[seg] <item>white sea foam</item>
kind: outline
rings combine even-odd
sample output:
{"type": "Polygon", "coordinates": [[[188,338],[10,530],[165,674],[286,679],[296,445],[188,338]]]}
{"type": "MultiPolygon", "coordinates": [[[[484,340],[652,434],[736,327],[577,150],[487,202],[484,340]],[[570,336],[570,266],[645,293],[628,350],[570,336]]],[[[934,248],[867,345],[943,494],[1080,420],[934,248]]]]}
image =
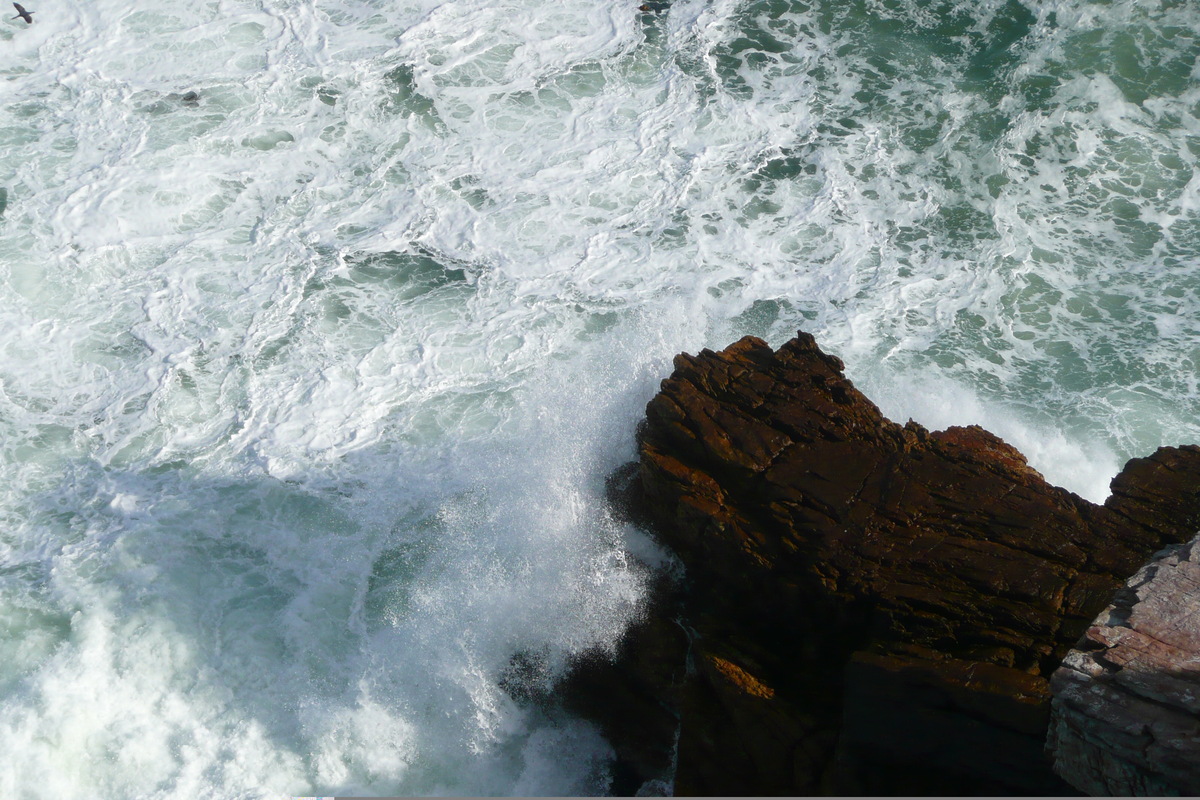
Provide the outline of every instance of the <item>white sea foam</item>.
{"type": "Polygon", "coordinates": [[[517,0],[220,3],[64,2],[0,30],[9,54],[0,106],[0,454],[7,479],[0,496],[0,792],[13,797],[245,797],[287,794],[577,794],[606,791],[608,746],[590,725],[516,700],[504,687],[515,657],[548,679],[585,648],[611,648],[638,609],[654,545],[609,517],[602,478],[633,453],[633,429],[674,355],[755,333],[776,344],[805,327],[891,415],[933,425],[983,423],[1023,449],[1049,479],[1098,500],[1122,459],[1197,437],[1195,272],[1200,251],[1190,61],[1195,11],[1143,3],[979,3],[934,11],[921,2],[801,4],[682,0],[660,14],[595,0],[554,7],[517,0]]]}

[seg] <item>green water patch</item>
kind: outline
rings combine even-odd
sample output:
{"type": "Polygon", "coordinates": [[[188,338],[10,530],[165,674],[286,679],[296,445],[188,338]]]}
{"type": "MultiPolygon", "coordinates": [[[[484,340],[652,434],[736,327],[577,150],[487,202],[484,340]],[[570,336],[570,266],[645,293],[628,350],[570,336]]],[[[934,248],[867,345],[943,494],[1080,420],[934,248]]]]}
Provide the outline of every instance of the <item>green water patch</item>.
{"type": "Polygon", "coordinates": [[[446,305],[458,308],[473,292],[471,275],[466,264],[418,248],[412,252],[392,251],[346,256],[344,271],[320,271],[306,281],[302,294],[302,314],[315,319],[330,332],[346,325],[384,333],[395,326],[399,306],[418,306],[420,315],[435,314],[446,305]]]}
{"type": "Polygon", "coordinates": [[[290,132],[279,130],[273,130],[263,132],[243,139],[241,144],[246,147],[250,147],[257,150],[266,151],[272,150],[283,144],[295,142],[295,138],[290,132]]]}
{"type": "Polygon", "coordinates": [[[343,92],[319,75],[309,75],[298,82],[299,87],[315,96],[318,101],[328,106],[336,106],[343,92]]]}
{"type": "Polygon", "coordinates": [[[1015,211],[1034,228],[1049,234],[1042,245],[1072,255],[1077,263],[1109,260],[1118,254],[1125,259],[1141,260],[1159,254],[1162,243],[1169,233],[1164,226],[1186,228],[1189,223],[1181,203],[1193,177],[1195,156],[1181,154],[1178,143],[1150,128],[1133,134],[1098,126],[1093,121],[1078,117],[1010,141],[1003,175],[989,177],[989,189],[997,199],[1019,200],[1015,211]]]}
{"type": "MultiPolygon", "coordinates": [[[[26,491],[50,489],[60,481],[63,470],[68,466],[70,459],[78,457],[81,447],[82,432],[86,427],[55,423],[40,423],[23,430],[19,425],[5,425],[4,444],[0,448],[1,457],[8,472],[10,488],[26,491]]],[[[0,544],[6,539],[0,535],[0,544]]]]}
{"type": "Polygon", "coordinates": [[[731,321],[731,329],[744,332],[740,335],[756,336],[765,340],[773,339],[778,330],[780,321],[794,319],[796,313],[791,303],[785,299],[771,299],[769,300],[757,300],[731,321]]]}
{"type": "MultiPolygon", "coordinates": [[[[138,126],[143,148],[150,151],[158,151],[193,143],[227,124],[229,115],[239,100],[228,87],[210,86],[194,92],[196,99],[192,101],[188,92],[163,93],[150,91],[138,92],[133,99],[133,108],[139,116],[138,126]]],[[[249,137],[242,139],[242,146],[250,146],[249,137]]]]}
{"type": "Polygon", "coordinates": [[[0,691],[9,692],[23,679],[40,667],[69,638],[71,626],[70,611],[59,608],[53,598],[49,563],[43,560],[30,560],[0,565],[0,691]]]}
{"type": "MultiPolygon", "coordinates": [[[[953,3],[869,2],[778,2],[747,3],[730,16],[711,53],[722,90],[748,102],[764,92],[799,104],[813,122],[807,133],[746,175],[742,187],[751,196],[741,213],[748,222],[772,217],[791,207],[773,196],[786,184],[811,197],[828,187],[830,165],[852,176],[865,201],[918,208],[928,199],[937,200],[932,215],[910,229],[909,241],[924,241],[923,251],[932,256],[967,255],[997,236],[990,204],[1009,180],[997,155],[1022,108],[1000,103],[1012,96],[1021,64],[1048,25],[1015,0],[979,10],[953,3]]],[[[1031,93],[1059,86],[1057,78],[1045,84],[1025,76],[1031,93]]]]}
{"type": "Polygon", "coordinates": [[[593,308],[585,310],[582,306],[576,304],[573,309],[585,315],[583,326],[578,335],[578,340],[586,342],[595,341],[617,328],[623,320],[623,315],[618,311],[605,311],[593,308]]]}
{"type": "MultiPolygon", "coordinates": [[[[1047,358],[1057,365],[1041,371],[1047,382],[1078,388],[1109,379],[1138,380],[1159,368],[1110,356],[1104,334],[1087,326],[1101,324],[1134,343],[1153,336],[1153,323],[1094,300],[1128,265],[1175,257],[1180,264],[1197,236],[1188,193],[1200,149],[1178,134],[1195,114],[1181,103],[1181,75],[1193,73],[1198,52],[1193,32],[1172,22],[1180,9],[1125,8],[1127,15],[1098,12],[1073,29],[1062,28],[1055,13],[1036,14],[1018,2],[996,3],[981,9],[946,3],[877,2],[821,3],[760,3],[744,5],[732,18],[736,28],[719,47],[718,73],[747,87],[769,87],[770,79],[754,84],[754,73],[783,77],[784,67],[756,64],[747,54],[779,55],[759,33],[779,39],[805,30],[824,37],[837,54],[836,70],[814,58],[805,68],[810,92],[800,101],[815,121],[802,140],[743,175],[742,187],[749,197],[741,211],[748,224],[783,214],[782,186],[813,194],[840,177],[830,166],[851,177],[858,197],[891,213],[877,269],[903,283],[960,262],[979,274],[1028,268],[1097,284],[1051,302],[1031,302],[1026,287],[1012,285],[996,323],[974,334],[951,322],[944,307],[961,301],[928,299],[880,326],[881,342],[932,341],[929,358],[948,369],[965,370],[978,363],[981,385],[1003,384],[1011,347],[1036,349],[1029,359],[1047,358]],[[1127,101],[1143,105],[1146,115],[1107,105],[1106,79],[1116,85],[1127,101]]],[[[1138,269],[1127,306],[1136,310],[1158,283],[1151,272],[1138,269]]],[[[803,55],[806,44],[796,34],[794,53],[803,55]]]]}
{"type": "Polygon", "coordinates": [[[1104,75],[1114,83],[1128,102],[1140,105],[1152,97],[1181,95],[1192,87],[1196,59],[1200,51],[1200,33],[1184,25],[1163,25],[1151,17],[1152,9],[1146,8],[1144,17],[1135,13],[1125,25],[1100,27],[1074,33],[1066,37],[1057,66],[1086,76],[1104,75]]]}
{"type": "Polygon", "coordinates": [[[380,107],[387,113],[416,121],[429,130],[440,133],[445,132],[445,126],[432,99],[418,90],[412,65],[401,64],[388,71],[385,76],[385,94],[380,107]]]}
{"type": "Polygon", "coordinates": [[[10,124],[0,128],[0,145],[15,147],[30,145],[39,141],[42,132],[34,125],[10,124]]]}
{"type": "Polygon", "coordinates": [[[346,510],[346,500],[341,494],[265,478],[236,481],[208,478],[187,464],[178,464],[172,469],[126,471],[108,470],[96,475],[94,488],[96,500],[77,511],[94,546],[86,550],[86,569],[72,552],[60,558],[80,592],[103,589],[104,603],[112,612],[166,631],[185,644],[192,660],[209,671],[224,675],[230,687],[255,709],[259,702],[250,698],[272,681],[270,672],[286,662],[323,681],[337,673],[331,665],[352,647],[354,634],[347,625],[356,592],[355,584],[343,574],[367,546],[368,534],[346,510]]]}
{"type": "Polygon", "coordinates": [[[468,276],[466,265],[441,257],[427,251],[411,252],[398,252],[392,251],[347,257],[347,279],[357,285],[387,289],[396,300],[411,300],[446,287],[467,286],[468,276]]]}
{"type": "MultiPolygon", "coordinates": [[[[511,419],[519,401],[516,392],[505,383],[484,380],[473,389],[440,393],[436,401],[423,403],[406,414],[402,425],[397,425],[392,435],[404,442],[418,447],[427,446],[429,442],[446,441],[465,442],[486,438],[496,434],[511,419]]],[[[475,358],[471,354],[450,354],[460,360],[475,358]]]]}
{"type": "Polygon", "coordinates": [[[250,367],[257,376],[280,369],[288,376],[306,359],[316,358],[335,367],[343,377],[387,374],[397,368],[397,358],[408,369],[420,371],[477,367],[487,358],[476,334],[453,333],[462,329],[477,291],[478,266],[415,245],[410,250],[352,254],[341,257],[332,256],[304,280],[298,302],[289,310],[283,328],[260,340],[250,367]]]}
{"type": "Polygon", "coordinates": [[[985,30],[941,31],[942,35],[950,37],[966,36],[967,65],[964,71],[964,85],[973,86],[996,99],[994,87],[1003,82],[997,80],[998,76],[1009,76],[1022,61],[1021,44],[1032,31],[1037,18],[1021,3],[1011,0],[991,18],[985,30]]]}
{"type": "MultiPolygon", "coordinates": [[[[1088,411],[1080,398],[1112,396],[1111,387],[1145,387],[1154,396],[1194,397],[1199,374],[1184,344],[1198,334],[1183,303],[1168,298],[1147,296],[1140,287],[1145,277],[1106,275],[1084,282],[1025,271],[1011,278],[1008,289],[994,303],[965,297],[950,302],[963,304],[951,319],[936,319],[912,307],[905,325],[916,334],[926,330],[927,345],[907,356],[915,365],[934,364],[943,372],[959,375],[984,396],[999,401],[1054,409],[1077,422],[1087,419],[1088,411]],[[1123,278],[1134,278],[1134,283],[1122,283],[1123,278]]],[[[1115,421],[1118,410],[1110,408],[1103,417],[1118,430],[1131,424],[1131,420],[1115,421]]]]}
{"type": "Polygon", "coordinates": [[[496,203],[485,187],[481,186],[479,178],[470,174],[456,177],[450,181],[449,186],[466,202],[474,209],[479,210],[496,207],[496,203]]]}
{"type": "Polygon", "coordinates": [[[413,591],[438,546],[438,542],[445,534],[444,526],[437,516],[421,516],[400,522],[394,529],[393,535],[400,540],[381,552],[372,564],[367,583],[364,605],[366,620],[369,629],[383,629],[393,627],[408,616],[413,609],[413,591]]]}
{"type": "MultiPolygon", "coordinates": [[[[763,192],[772,193],[781,183],[812,180],[814,190],[820,185],[821,177],[817,150],[809,145],[780,148],[747,174],[741,181],[741,188],[746,194],[751,195],[763,192]]],[[[853,121],[847,121],[851,126],[853,121]]]]}
{"type": "Polygon", "coordinates": [[[586,61],[573,64],[569,68],[549,78],[547,88],[558,90],[570,98],[592,98],[600,96],[609,86],[609,80],[603,65],[597,61],[586,61]]]}

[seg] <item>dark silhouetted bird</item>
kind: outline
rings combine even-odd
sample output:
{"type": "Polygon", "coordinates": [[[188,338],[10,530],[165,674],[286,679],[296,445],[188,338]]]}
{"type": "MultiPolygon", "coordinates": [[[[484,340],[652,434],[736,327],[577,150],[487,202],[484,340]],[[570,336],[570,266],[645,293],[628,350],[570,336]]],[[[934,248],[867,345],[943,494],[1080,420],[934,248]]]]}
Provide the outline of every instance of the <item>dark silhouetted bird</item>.
{"type": "Polygon", "coordinates": [[[26,11],[26,9],[18,3],[14,2],[13,4],[19,14],[11,19],[21,18],[28,24],[32,24],[33,21],[32,16],[33,12],[26,11]]]}

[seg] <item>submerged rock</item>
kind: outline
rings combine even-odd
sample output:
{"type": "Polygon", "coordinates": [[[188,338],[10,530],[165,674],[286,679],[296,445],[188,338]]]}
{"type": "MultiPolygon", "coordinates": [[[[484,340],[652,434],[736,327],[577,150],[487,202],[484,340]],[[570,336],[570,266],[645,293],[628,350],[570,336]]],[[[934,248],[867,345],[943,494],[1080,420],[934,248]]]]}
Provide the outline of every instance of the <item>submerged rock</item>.
{"type": "Polygon", "coordinates": [[[843,365],[803,333],[777,350],[750,336],[721,351],[677,356],[673,373],[649,405],[640,437],[640,464],[623,503],[649,524],[686,566],[687,582],[670,590],[614,663],[592,662],[572,679],[568,692],[575,707],[599,722],[614,743],[629,785],[661,776],[668,753],[676,794],[1058,794],[1072,791],[1053,772],[1043,751],[1050,710],[1050,675],[1122,581],[1163,545],[1190,538],[1200,524],[1200,447],[1167,448],[1127,464],[1103,507],[1047,483],[1012,446],[977,426],[931,432],[916,423],[892,423],[842,375],[843,365]],[[657,757],[631,761],[631,753],[654,751],[657,757]]]}
{"type": "Polygon", "coordinates": [[[1200,795],[1200,539],[1166,549],[1130,579],[1096,620],[1052,677],[1053,711],[1047,745],[1056,772],[1077,788],[1091,795],[1200,795]]]}

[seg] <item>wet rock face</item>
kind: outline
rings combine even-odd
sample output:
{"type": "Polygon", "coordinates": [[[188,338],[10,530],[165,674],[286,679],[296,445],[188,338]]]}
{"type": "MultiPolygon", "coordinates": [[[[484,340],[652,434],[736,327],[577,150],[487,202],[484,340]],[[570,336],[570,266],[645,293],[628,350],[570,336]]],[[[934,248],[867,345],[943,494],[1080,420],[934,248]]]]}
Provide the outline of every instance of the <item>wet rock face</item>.
{"type": "MultiPolygon", "coordinates": [[[[1050,708],[1049,676],[1119,585],[1163,545],[1188,539],[1200,523],[1200,447],[1166,448],[1126,466],[1104,507],[1048,484],[1013,447],[977,426],[935,432],[890,421],[843,376],[843,364],[802,333],[777,351],[749,336],[723,351],[677,356],[673,373],[649,405],[640,438],[639,476],[626,499],[686,565],[687,580],[671,613],[688,632],[687,646],[670,650],[689,667],[657,704],[679,719],[675,789],[679,794],[890,794],[1069,793],[1042,752],[1050,708]]],[[[654,653],[631,646],[613,674],[646,674],[654,653]]],[[[636,715],[637,708],[608,706],[610,715],[636,715]]],[[[638,691],[653,696],[652,680],[638,691]]]]}
{"type": "Polygon", "coordinates": [[[1053,709],[1047,748],[1053,758],[1055,771],[1078,789],[1092,795],[1200,795],[1200,539],[1166,549],[1127,582],[1052,676],[1053,709]]]}

